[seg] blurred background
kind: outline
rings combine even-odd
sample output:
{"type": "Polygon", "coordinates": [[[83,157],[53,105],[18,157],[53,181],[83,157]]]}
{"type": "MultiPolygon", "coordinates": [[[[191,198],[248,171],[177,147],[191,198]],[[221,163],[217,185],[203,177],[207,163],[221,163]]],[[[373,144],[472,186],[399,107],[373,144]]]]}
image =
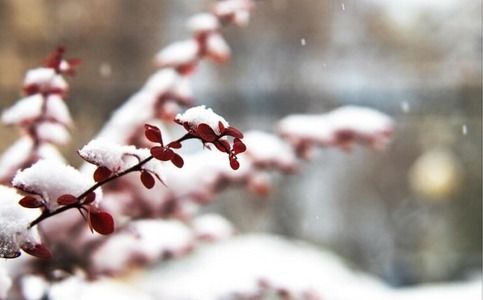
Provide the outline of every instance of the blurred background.
{"type": "MultiPolygon", "coordinates": [[[[331,149],[319,151],[314,162],[305,164],[299,174],[277,178],[271,195],[263,199],[239,188],[224,192],[216,203],[204,209],[224,214],[242,232],[270,232],[307,241],[334,251],[359,268],[376,275],[395,287],[419,283],[463,279],[481,272],[482,242],[482,206],[481,55],[481,2],[469,0],[296,0],[266,0],[259,2],[248,28],[227,28],[226,36],[233,53],[233,60],[222,66],[203,64],[195,80],[195,102],[208,105],[243,130],[254,129],[273,130],[278,119],[292,113],[322,113],[343,105],[351,104],[370,107],[386,113],[394,118],[397,124],[394,141],[385,153],[356,147],[350,154],[331,149]]],[[[2,109],[12,105],[21,95],[20,88],[25,70],[36,66],[55,46],[64,45],[68,50],[68,57],[77,57],[83,61],[76,77],[72,79],[68,103],[75,121],[74,140],[62,150],[75,166],[80,163],[74,152],[92,138],[113,110],[137,90],[154,70],[153,59],[155,53],[169,43],[189,36],[184,23],[191,14],[208,9],[210,1],[192,0],[102,0],[1,0],[0,5],[0,97],[2,109]]],[[[0,150],[4,150],[18,135],[10,129],[2,126],[0,150]]]]}

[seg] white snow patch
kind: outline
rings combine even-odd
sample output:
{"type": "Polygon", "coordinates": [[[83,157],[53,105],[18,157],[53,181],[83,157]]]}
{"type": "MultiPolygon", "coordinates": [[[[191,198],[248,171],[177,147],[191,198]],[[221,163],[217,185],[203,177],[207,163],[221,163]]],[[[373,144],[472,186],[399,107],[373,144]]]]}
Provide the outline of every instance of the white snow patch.
{"type": "Polygon", "coordinates": [[[187,26],[192,32],[197,33],[204,33],[214,31],[218,29],[219,27],[219,22],[217,18],[212,14],[208,13],[198,13],[190,18],[187,23],[187,26]]]}
{"type": "Polygon", "coordinates": [[[78,277],[71,277],[59,283],[53,284],[50,290],[48,298],[52,300],[63,300],[67,299],[72,300],[103,300],[107,299],[126,300],[155,300],[146,294],[131,287],[124,282],[115,280],[102,278],[95,281],[87,281],[78,277]]]}
{"type": "Polygon", "coordinates": [[[38,239],[38,235],[36,229],[29,229],[28,226],[39,214],[39,210],[25,208],[19,205],[18,202],[23,197],[15,191],[15,189],[3,186],[0,186],[0,257],[14,257],[18,255],[21,246],[26,243],[37,243],[38,239]]]}
{"type": "Polygon", "coordinates": [[[58,95],[54,94],[47,97],[47,109],[46,116],[56,121],[69,126],[72,122],[71,116],[67,106],[64,100],[58,95]]]}
{"type": "Polygon", "coordinates": [[[192,223],[192,227],[197,238],[203,240],[217,240],[226,239],[232,236],[235,231],[232,224],[225,218],[217,214],[212,214],[212,213],[196,217],[192,223]]]}
{"type": "Polygon", "coordinates": [[[17,124],[34,119],[40,116],[42,112],[42,105],[44,101],[43,95],[38,94],[37,94],[20,99],[14,105],[7,109],[3,111],[2,116],[2,122],[9,125],[12,124],[17,124]]]}
{"type": "Polygon", "coordinates": [[[223,62],[227,60],[230,56],[230,48],[221,34],[210,34],[207,39],[206,44],[207,52],[209,56],[213,58],[216,62],[223,62]]]}
{"type": "Polygon", "coordinates": [[[46,142],[57,144],[63,144],[67,143],[70,139],[70,135],[64,125],[58,123],[46,122],[42,122],[36,126],[36,134],[39,140],[46,142]]]}
{"type": "MultiPolygon", "coordinates": [[[[40,195],[44,199],[49,202],[52,207],[57,206],[56,200],[60,196],[66,194],[71,194],[77,197],[84,192],[94,184],[93,179],[80,173],[77,169],[54,160],[41,159],[30,167],[18,172],[12,180],[12,185],[28,193],[40,195]]],[[[97,194],[96,201],[101,199],[101,192],[98,188],[95,193],[97,194]]]]}
{"type": "Polygon", "coordinates": [[[175,119],[175,120],[181,124],[188,124],[192,129],[196,129],[199,124],[205,124],[212,128],[216,134],[221,134],[218,125],[220,121],[223,124],[225,128],[229,128],[229,124],[224,118],[213,112],[212,108],[207,108],[203,105],[195,107],[193,107],[187,110],[182,114],[178,114],[175,119]]]}
{"type": "Polygon", "coordinates": [[[297,160],[294,152],[288,143],[276,136],[272,134],[260,131],[253,130],[245,133],[243,141],[247,148],[246,155],[250,157],[255,163],[270,164],[274,164],[289,168],[295,167],[297,160]]]}
{"type": "Polygon", "coordinates": [[[196,59],[199,52],[199,44],[194,40],[190,39],[190,40],[181,41],[173,43],[166,47],[156,54],[155,59],[158,66],[163,67],[176,67],[187,64],[193,63],[196,59]]]}

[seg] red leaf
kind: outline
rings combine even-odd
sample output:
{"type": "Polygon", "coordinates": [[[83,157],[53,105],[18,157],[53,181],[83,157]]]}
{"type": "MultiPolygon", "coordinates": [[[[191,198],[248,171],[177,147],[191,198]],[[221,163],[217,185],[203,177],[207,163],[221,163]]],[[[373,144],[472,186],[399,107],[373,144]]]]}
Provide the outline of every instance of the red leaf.
{"type": "Polygon", "coordinates": [[[155,184],[155,180],[153,176],[148,172],[146,171],[142,171],[140,177],[140,179],[144,186],[149,189],[153,188],[155,184]]]}
{"type": "Polygon", "coordinates": [[[114,230],[114,221],[112,217],[109,213],[102,211],[101,211],[94,208],[89,210],[89,224],[92,229],[101,234],[106,235],[111,234],[114,230]]]}
{"type": "Polygon", "coordinates": [[[226,127],[224,134],[232,136],[232,137],[240,139],[243,138],[243,134],[237,129],[233,127],[228,127],[227,129],[226,127]]]}
{"type": "Polygon", "coordinates": [[[145,135],[148,140],[152,142],[163,144],[161,131],[160,130],[158,127],[152,125],[146,124],[144,125],[145,131],[145,135]]]}
{"type": "Polygon", "coordinates": [[[58,196],[57,203],[60,205],[69,205],[78,202],[78,200],[75,196],[68,194],[66,194],[59,197],[58,196]]]}
{"type": "Polygon", "coordinates": [[[93,175],[94,180],[97,182],[103,181],[104,180],[110,177],[112,173],[111,170],[110,170],[106,167],[105,167],[102,166],[97,168],[93,175]]]}
{"type": "Polygon", "coordinates": [[[49,259],[53,256],[52,255],[49,249],[45,246],[41,244],[29,245],[22,246],[22,250],[27,253],[33,256],[43,259],[49,259]]]}
{"type": "Polygon", "coordinates": [[[240,165],[236,158],[232,157],[230,159],[230,165],[233,170],[237,170],[240,166],[240,165]]]}
{"type": "Polygon", "coordinates": [[[174,154],[174,155],[172,159],[171,160],[174,165],[179,168],[182,168],[184,164],[184,161],[181,156],[175,153],[174,154]]]}
{"type": "Polygon", "coordinates": [[[206,124],[203,123],[198,125],[196,131],[200,138],[205,141],[210,142],[211,142],[215,141],[218,137],[211,127],[206,124]]]}
{"type": "Polygon", "coordinates": [[[174,141],[170,143],[167,146],[167,147],[176,149],[180,149],[182,146],[182,144],[181,143],[177,141],[174,141]]]}
{"type": "Polygon", "coordinates": [[[241,153],[246,151],[246,146],[240,139],[236,138],[235,137],[233,148],[234,153],[237,154],[241,153]]]}
{"type": "Polygon", "coordinates": [[[26,196],[20,200],[19,203],[22,206],[26,208],[38,208],[44,206],[44,204],[42,200],[31,196],[26,196]]]}
{"type": "Polygon", "coordinates": [[[84,204],[89,204],[95,201],[96,197],[96,194],[93,192],[91,192],[87,194],[84,199],[84,204]]]}
{"type": "Polygon", "coordinates": [[[162,161],[168,161],[172,159],[174,155],[174,154],[173,150],[158,146],[154,146],[156,147],[152,147],[150,150],[151,155],[155,158],[162,161]]]}
{"type": "Polygon", "coordinates": [[[213,143],[219,151],[226,153],[228,153],[230,149],[230,145],[229,145],[228,141],[224,140],[218,140],[213,143]]]}
{"type": "Polygon", "coordinates": [[[223,134],[225,130],[225,127],[221,121],[219,121],[218,124],[218,128],[220,132],[221,133],[223,134]]]}

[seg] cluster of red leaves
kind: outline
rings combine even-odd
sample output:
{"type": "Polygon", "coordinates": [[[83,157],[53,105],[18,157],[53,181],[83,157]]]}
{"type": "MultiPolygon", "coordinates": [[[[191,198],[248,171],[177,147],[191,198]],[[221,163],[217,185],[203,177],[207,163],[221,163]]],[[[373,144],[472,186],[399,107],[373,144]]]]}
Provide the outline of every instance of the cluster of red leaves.
{"type": "MultiPolygon", "coordinates": [[[[216,133],[209,125],[202,123],[194,127],[188,123],[179,123],[189,132],[181,140],[195,138],[201,140],[204,145],[211,149],[207,144],[212,144],[220,151],[228,154],[231,168],[237,170],[240,166],[237,157],[237,155],[246,151],[246,146],[242,141],[243,135],[239,130],[231,126],[226,128],[221,121],[218,125],[219,134],[216,133]],[[232,146],[230,143],[225,137],[232,137],[233,139],[232,146]]],[[[145,134],[148,140],[161,144],[151,148],[151,153],[154,158],[163,161],[170,161],[175,165],[180,168],[184,165],[183,161],[180,155],[176,153],[171,149],[178,149],[182,146],[179,140],[172,142],[165,146],[163,144],[161,132],[156,126],[145,124],[145,134]]]]}
{"type": "MultiPolygon", "coordinates": [[[[75,58],[69,59],[64,59],[65,48],[59,47],[51,53],[49,55],[42,63],[42,67],[53,69],[57,75],[67,75],[71,76],[75,75],[75,70],[80,63],[80,60],[75,58]]],[[[29,96],[36,94],[41,93],[45,95],[56,94],[63,94],[66,92],[63,88],[41,85],[35,83],[31,84],[24,85],[23,90],[25,94],[29,96]]]]}
{"type": "Polygon", "coordinates": [[[66,75],[71,76],[75,75],[77,66],[82,62],[79,59],[75,58],[68,59],[64,59],[65,47],[59,46],[58,48],[49,54],[47,58],[43,62],[43,67],[51,68],[55,70],[57,74],[62,74],[66,75]]]}
{"type": "Polygon", "coordinates": [[[155,143],[160,144],[157,146],[151,147],[150,151],[152,156],[156,159],[163,161],[171,161],[176,167],[181,168],[183,167],[184,161],[181,156],[177,153],[175,153],[173,149],[180,149],[183,145],[178,141],[174,141],[170,143],[165,146],[163,142],[162,134],[159,128],[153,125],[145,124],[145,135],[148,140],[155,143]]]}
{"type": "MultiPolygon", "coordinates": [[[[105,235],[110,234],[114,231],[114,222],[112,216],[108,213],[99,209],[93,204],[96,198],[96,194],[94,192],[90,192],[80,198],[70,194],[65,194],[60,196],[56,199],[57,203],[61,208],[66,207],[63,209],[72,208],[76,208],[87,222],[91,230],[105,235]]],[[[44,199],[34,196],[29,195],[22,198],[19,202],[20,205],[27,208],[41,208],[45,214],[49,213],[46,201],[44,199]]],[[[31,253],[24,249],[27,253],[32,254],[31,253]]],[[[37,256],[39,255],[31,254],[33,255],[37,256]]]]}

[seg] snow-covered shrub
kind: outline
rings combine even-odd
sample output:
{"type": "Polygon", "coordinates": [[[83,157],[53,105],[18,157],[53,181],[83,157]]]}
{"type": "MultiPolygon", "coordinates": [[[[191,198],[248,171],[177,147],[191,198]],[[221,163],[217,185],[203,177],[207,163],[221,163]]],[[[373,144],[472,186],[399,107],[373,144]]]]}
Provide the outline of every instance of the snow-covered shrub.
{"type": "MultiPolygon", "coordinates": [[[[97,135],[77,152],[85,162],[79,170],[67,164],[54,145],[68,142],[68,130],[72,121],[65,100],[69,88],[63,75],[73,75],[79,60],[64,58],[65,50],[60,48],[53,52],[41,67],[27,71],[23,87],[25,97],[3,112],[2,120],[5,124],[19,126],[22,136],[0,157],[0,179],[5,186],[0,187],[0,257],[17,258],[21,250],[45,260],[40,263],[36,260],[24,260],[25,267],[11,273],[13,280],[26,288],[18,287],[23,297],[28,298],[30,286],[27,279],[42,282],[41,294],[46,293],[53,297],[59,293],[59,285],[49,288],[52,282],[62,280],[64,285],[75,285],[98,276],[123,274],[133,267],[150,265],[162,260],[186,256],[198,245],[231,237],[236,231],[229,221],[218,215],[199,215],[199,207],[213,201],[218,192],[232,185],[241,185],[262,196],[271,192],[271,177],[274,172],[293,173],[300,169],[300,157],[308,158],[308,153],[314,146],[335,147],[347,150],[357,143],[380,149],[389,142],[393,127],[391,118],[369,108],[345,107],[326,114],[289,116],[280,121],[277,132],[248,131],[244,133],[205,105],[195,106],[190,81],[201,60],[208,59],[217,63],[224,63],[231,57],[230,49],[222,34],[222,27],[232,24],[246,25],[254,4],[253,0],[226,0],[216,2],[209,13],[197,14],[188,20],[187,26],[192,33],[191,38],[171,44],[155,55],[155,62],[158,69],[135,94],[116,110],[97,135]],[[183,142],[196,139],[203,147],[202,151],[191,153],[183,152],[183,142]],[[167,125],[177,125],[185,130],[181,136],[173,137],[167,125]],[[28,272],[39,275],[41,279],[27,277],[28,272]]],[[[282,298],[292,293],[284,287],[261,285],[255,294],[276,293],[282,298]]],[[[10,280],[4,280],[1,293],[10,286],[10,280]]],[[[318,299],[308,291],[306,299],[318,299]]]]}

